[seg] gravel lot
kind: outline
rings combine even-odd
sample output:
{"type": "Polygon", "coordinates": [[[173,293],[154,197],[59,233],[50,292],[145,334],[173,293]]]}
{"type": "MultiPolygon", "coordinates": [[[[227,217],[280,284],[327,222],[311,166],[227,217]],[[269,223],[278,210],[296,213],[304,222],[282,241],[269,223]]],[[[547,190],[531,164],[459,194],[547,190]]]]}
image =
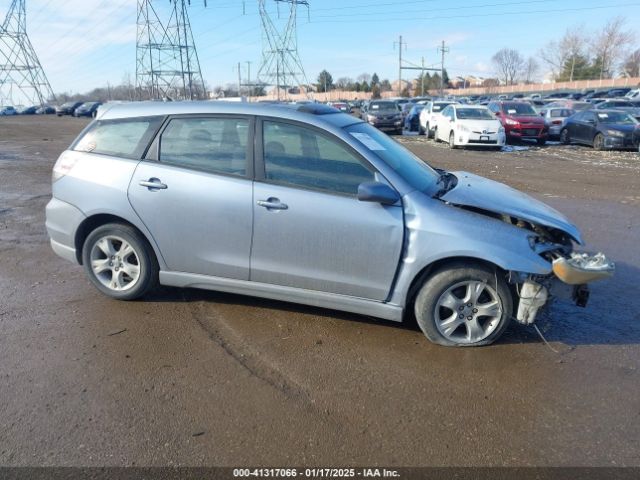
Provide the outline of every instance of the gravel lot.
{"type": "Polygon", "coordinates": [[[417,136],[397,138],[433,166],[478,173],[526,191],[560,209],[578,224],[588,242],[587,249],[604,251],[619,265],[615,279],[595,285],[587,310],[556,303],[539,323],[556,354],[529,329],[513,323],[500,343],[481,349],[448,349],[429,344],[414,324],[400,325],[344,313],[234,295],[192,290],[162,289],[143,301],[122,304],[99,295],[85,278],[81,268],[57,258],[50,249],[44,227],[44,208],[50,196],[50,172],[56,158],[87,122],[72,118],[0,117],[0,465],[173,465],[446,466],[451,465],[482,466],[640,466],[640,155],[636,152],[596,152],[589,148],[552,145],[505,152],[454,150],[417,136]]]}

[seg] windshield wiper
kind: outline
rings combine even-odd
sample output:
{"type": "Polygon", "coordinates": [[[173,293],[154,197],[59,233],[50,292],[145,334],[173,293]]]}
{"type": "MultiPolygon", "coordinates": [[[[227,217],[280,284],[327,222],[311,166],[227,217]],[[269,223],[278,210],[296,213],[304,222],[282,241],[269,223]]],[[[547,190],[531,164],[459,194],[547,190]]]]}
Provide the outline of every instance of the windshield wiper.
{"type": "Polygon", "coordinates": [[[441,185],[441,188],[435,193],[434,198],[439,198],[456,186],[458,181],[457,177],[453,174],[442,169],[434,169],[439,173],[439,177],[436,183],[437,184],[441,185]]]}

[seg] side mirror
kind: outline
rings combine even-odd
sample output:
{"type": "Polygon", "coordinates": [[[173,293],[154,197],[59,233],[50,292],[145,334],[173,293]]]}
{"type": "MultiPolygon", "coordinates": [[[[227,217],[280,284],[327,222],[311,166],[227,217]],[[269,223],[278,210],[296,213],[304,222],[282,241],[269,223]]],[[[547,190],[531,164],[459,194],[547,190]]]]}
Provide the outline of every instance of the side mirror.
{"type": "Polygon", "coordinates": [[[368,202],[374,202],[386,205],[393,205],[400,199],[399,194],[389,186],[380,182],[363,182],[358,187],[358,193],[357,197],[359,201],[368,202]]]}

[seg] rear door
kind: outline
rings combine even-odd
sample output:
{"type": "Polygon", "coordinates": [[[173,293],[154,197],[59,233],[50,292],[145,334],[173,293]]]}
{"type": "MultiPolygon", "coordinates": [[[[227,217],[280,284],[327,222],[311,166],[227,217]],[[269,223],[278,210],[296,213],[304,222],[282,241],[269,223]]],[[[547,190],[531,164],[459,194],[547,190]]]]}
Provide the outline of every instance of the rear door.
{"type": "Polygon", "coordinates": [[[403,241],[403,211],[401,206],[384,206],[378,203],[358,201],[357,196],[358,184],[378,179],[384,181],[362,157],[339,139],[311,126],[277,120],[265,120],[258,124],[259,151],[256,157],[256,181],[254,189],[254,233],[251,260],[251,281],[346,295],[382,301],[388,297],[400,258],[403,241]]]}
{"type": "Polygon", "coordinates": [[[153,144],[149,157],[138,165],[129,187],[129,201],[153,236],[169,269],[173,271],[248,280],[252,227],[252,180],[253,150],[251,141],[254,121],[250,116],[204,116],[172,117],[153,144]]]}

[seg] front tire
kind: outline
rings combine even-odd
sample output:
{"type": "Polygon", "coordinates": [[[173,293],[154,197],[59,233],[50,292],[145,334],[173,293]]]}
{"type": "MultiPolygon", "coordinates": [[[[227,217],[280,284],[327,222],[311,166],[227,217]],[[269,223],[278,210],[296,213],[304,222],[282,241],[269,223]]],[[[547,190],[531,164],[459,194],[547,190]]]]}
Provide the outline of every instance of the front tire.
{"type": "Polygon", "coordinates": [[[423,284],[417,295],[414,305],[415,314],[418,324],[425,335],[431,342],[445,346],[481,346],[490,344],[497,340],[508,326],[513,310],[513,298],[505,279],[494,268],[478,263],[459,261],[440,268],[433,273],[423,284]]]}
{"type": "Polygon", "coordinates": [[[452,149],[456,149],[457,147],[455,143],[455,135],[453,131],[451,131],[449,137],[449,148],[452,149]]]}
{"type": "Polygon", "coordinates": [[[598,151],[604,150],[604,144],[605,140],[603,135],[601,133],[597,133],[599,134],[596,134],[593,140],[593,148],[598,151]]]}
{"type": "Polygon", "coordinates": [[[565,128],[561,130],[560,137],[560,142],[564,145],[568,145],[572,142],[571,141],[568,129],[566,128],[565,128]]]}
{"type": "Polygon", "coordinates": [[[82,251],[82,258],[85,271],[90,280],[97,289],[107,296],[120,300],[133,300],[141,297],[157,285],[159,267],[152,249],[144,237],[136,229],[127,225],[114,223],[101,226],[92,231],[85,240],[82,251]]]}

